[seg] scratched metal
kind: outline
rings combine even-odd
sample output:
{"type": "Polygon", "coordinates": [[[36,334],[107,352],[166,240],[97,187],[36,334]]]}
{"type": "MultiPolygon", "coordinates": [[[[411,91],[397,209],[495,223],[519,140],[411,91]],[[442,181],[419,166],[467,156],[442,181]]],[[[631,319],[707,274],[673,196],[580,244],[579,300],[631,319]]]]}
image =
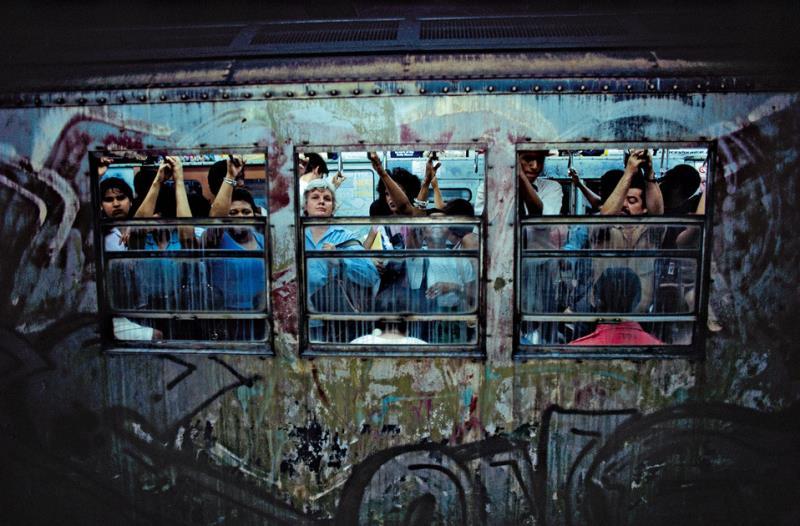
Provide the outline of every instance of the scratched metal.
{"type": "MultiPolygon", "coordinates": [[[[796,355],[800,240],[796,234],[800,103],[797,93],[615,95],[516,94],[443,96],[341,96],[322,99],[238,100],[121,104],[112,96],[105,105],[8,109],[0,110],[0,233],[5,241],[0,279],[0,381],[4,488],[3,508],[29,521],[208,524],[403,523],[406,511],[434,523],[517,524],[667,523],[679,516],[688,523],[738,521],[745,509],[750,523],[795,523],[798,486],[789,482],[798,465],[798,360],[796,355]],[[706,341],[706,361],[512,361],[513,235],[515,147],[527,141],[716,141],[721,169],[715,174],[712,305],[719,325],[706,341]],[[487,144],[487,341],[485,362],[453,359],[299,358],[292,157],[295,146],[358,146],[360,142],[401,147],[487,144]],[[272,235],[272,296],[276,325],[275,357],[155,355],[109,356],[99,353],[87,151],[105,145],[189,149],[203,144],[216,149],[245,146],[268,150],[272,235]],[[669,500],[668,481],[680,480],[697,489],[669,500]],[[714,499],[733,489],[742,501],[728,508],[714,499]],[[717,465],[721,479],[702,478],[702,465],[717,465]],[[620,518],[619,506],[633,511],[620,518]]],[[[253,93],[282,87],[256,84],[253,93]]]]}

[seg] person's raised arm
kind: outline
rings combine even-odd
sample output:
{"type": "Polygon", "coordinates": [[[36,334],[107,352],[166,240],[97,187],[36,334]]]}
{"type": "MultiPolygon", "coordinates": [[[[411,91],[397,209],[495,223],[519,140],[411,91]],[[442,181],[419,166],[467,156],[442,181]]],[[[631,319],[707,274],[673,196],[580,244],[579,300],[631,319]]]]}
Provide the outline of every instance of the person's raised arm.
{"type": "Polygon", "coordinates": [[[427,204],[429,189],[432,184],[434,192],[434,204],[436,208],[441,210],[444,206],[444,202],[442,198],[438,183],[437,175],[437,171],[442,164],[437,162],[434,166],[433,162],[436,158],[433,152],[429,157],[426,166],[425,176],[416,201],[427,204]]]}
{"type": "MultiPolygon", "coordinates": [[[[184,174],[182,164],[179,158],[171,156],[167,156],[164,162],[169,166],[169,170],[172,172],[175,186],[176,208],[176,218],[182,218],[192,217],[184,181],[184,174]]],[[[197,241],[194,235],[194,228],[190,224],[178,227],[179,238],[183,248],[190,248],[195,246],[197,241]]]]}
{"type": "Polygon", "coordinates": [[[653,167],[652,158],[649,150],[644,150],[644,162],[642,166],[645,174],[646,187],[645,188],[645,201],[649,215],[664,215],[664,202],[662,193],[656,179],[653,167]]]}
{"type": "Polygon", "coordinates": [[[600,211],[601,215],[617,215],[622,211],[625,199],[630,188],[633,178],[645,160],[642,156],[642,150],[632,151],[629,156],[622,176],[614,189],[602,206],[600,211]]]}
{"type": "Polygon", "coordinates": [[[211,206],[210,213],[210,217],[227,217],[230,208],[233,189],[243,181],[245,161],[239,156],[235,156],[231,155],[226,161],[227,165],[227,173],[219,190],[211,206]]]}
{"type": "Polygon", "coordinates": [[[135,212],[134,217],[141,218],[149,218],[154,216],[156,203],[163,183],[171,177],[171,170],[166,162],[162,161],[147,193],[144,199],[135,212]]]}
{"type": "Polygon", "coordinates": [[[518,157],[517,169],[519,184],[520,197],[521,197],[528,215],[533,216],[538,216],[543,214],[543,203],[530,180],[526,177],[518,157]]]}
{"type": "Polygon", "coordinates": [[[382,165],[379,157],[376,152],[368,152],[368,157],[371,162],[373,167],[378,174],[391,196],[393,201],[397,203],[398,211],[401,215],[418,216],[426,215],[425,211],[414,207],[403,190],[398,183],[391,178],[382,165]]]}
{"type": "Polygon", "coordinates": [[[593,208],[597,208],[600,204],[601,200],[600,196],[587,187],[583,180],[580,177],[577,171],[570,167],[568,174],[574,183],[584,196],[593,208]]]}

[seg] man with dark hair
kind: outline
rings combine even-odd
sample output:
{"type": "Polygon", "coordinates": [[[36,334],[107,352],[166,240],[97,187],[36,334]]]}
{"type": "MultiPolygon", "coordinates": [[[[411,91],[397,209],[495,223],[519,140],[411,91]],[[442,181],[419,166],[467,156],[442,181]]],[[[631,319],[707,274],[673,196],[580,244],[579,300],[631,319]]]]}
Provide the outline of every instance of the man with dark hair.
{"type": "MultiPolygon", "coordinates": [[[[300,167],[299,188],[299,195],[302,197],[305,193],[308,183],[316,179],[325,179],[329,172],[327,164],[321,155],[317,153],[312,152],[301,154],[298,159],[300,167]]],[[[334,188],[337,189],[345,179],[341,172],[337,172],[330,180],[334,188]]]]}
{"type": "Polygon", "coordinates": [[[544,170],[545,159],[549,154],[549,150],[530,150],[518,152],[518,175],[520,182],[520,194],[519,213],[521,218],[544,215],[559,215],[562,205],[563,191],[560,183],[551,179],[539,179],[544,170]]]}
{"type": "MultiPolygon", "coordinates": [[[[633,312],[639,303],[642,291],[639,278],[634,271],[626,267],[608,267],[601,275],[595,283],[593,288],[595,299],[596,311],[602,313],[624,314],[633,312]]],[[[594,332],[584,337],[573,340],[569,345],[591,346],[664,345],[661,341],[644,331],[639,323],[631,321],[619,322],[613,322],[601,321],[594,332]]]]}

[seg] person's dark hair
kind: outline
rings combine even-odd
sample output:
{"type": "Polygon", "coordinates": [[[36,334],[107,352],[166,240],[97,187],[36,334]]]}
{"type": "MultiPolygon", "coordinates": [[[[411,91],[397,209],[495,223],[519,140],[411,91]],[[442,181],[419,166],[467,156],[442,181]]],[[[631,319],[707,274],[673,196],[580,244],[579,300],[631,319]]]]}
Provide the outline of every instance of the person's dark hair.
{"type": "Polygon", "coordinates": [[[307,153],[305,154],[307,161],[305,169],[307,173],[311,172],[318,167],[320,167],[319,173],[322,175],[329,173],[329,168],[328,170],[327,164],[320,154],[311,152],[313,153],[307,153]]]}
{"type": "Polygon", "coordinates": [[[691,199],[696,193],[700,185],[701,180],[700,175],[696,169],[690,165],[684,164],[679,164],[668,170],[661,180],[660,185],[664,200],[665,214],[686,214],[692,212],[696,207],[696,200],[691,199]]]}
{"type": "Polygon", "coordinates": [[[174,186],[165,185],[163,185],[159,193],[155,206],[155,213],[159,213],[161,218],[175,218],[177,214],[177,204],[174,186]]]}
{"type": "Polygon", "coordinates": [[[109,177],[101,181],[99,187],[100,198],[102,199],[107,191],[111,189],[117,189],[133,203],[133,192],[127,182],[118,177],[109,177]]]}
{"type": "Polygon", "coordinates": [[[208,217],[210,213],[211,203],[200,194],[194,193],[188,193],[187,197],[190,209],[193,217],[208,217]]]}
{"type": "Polygon", "coordinates": [[[234,188],[232,193],[231,202],[236,201],[243,201],[248,203],[252,208],[254,215],[259,215],[259,209],[256,205],[254,200],[250,192],[242,188],[234,188]]]}
{"type": "MultiPolygon", "coordinates": [[[[380,294],[376,297],[375,304],[375,310],[378,312],[387,312],[402,313],[410,310],[409,299],[408,295],[404,294],[380,294]]],[[[400,320],[388,319],[382,318],[376,321],[376,327],[385,332],[389,326],[396,329],[403,334],[407,334],[407,322],[403,316],[400,320]]]]}
{"type": "Polygon", "coordinates": [[[388,205],[383,197],[377,199],[370,205],[369,214],[370,217],[381,217],[388,216],[392,215],[391,211],[388,205]]]}
{"type": "Polygon", "coordinates": [[[646,194],[646,181],[644,176],[640,171],[633,174],[630,187],[632,189],[637,189],[641,190],[641,198],[643,207],[647,209],[646,194]]]}
{"type": "Polygon", "coordinates": [[[604,312],[627,313],[633,312],[641,298],[641,284],[638,275],[628,267],[611,267],[606,269],[596,281],[593,288],[597,312],[604,312]]]}
{"type": "MultiPolygon", "coordinates": [[[[400,185],[410,202],[414,203],[414,200],[419,194],[421,187],[421,182],[418,177],[414,175],[407,170],[396,166],[389,174],[392,179],[400,185]]],[[[386,186],[381,179],[377,186],[378,199],[385,201],[386,186]]]]}
{"type": "Polygon", "coordinates": [[[223,182],[223,180],[227,174],[227,161],[221,160],[216,162],[209,167],[207,179],[209,190],[212,195],[216,196],[223,182]]]}
{"type": "MultiPolygon", "coordinates": [[[[461,198],[457,198],[446,203],[443,210],[446,215],[451,216],[461,216],[474,217],[474,208],[470,202],[461,198]]],[[[450,232],[456,236],[462,238],[473,231],[473,227],[466,226],[455,226],[449,228],[450,232]]]]}
{"type": "Polygon", "coordinates": [[[613,191],[616,186],[623,175],[624,171],[620,169],[614,169],[606,172],[601,176],[600,183],[600,192],[601,204],[604,203],[613,191]]]}
{"type": "Polygon", "coordinates": [[[143,200],[157,174],[158,169],[156,166],[148,165],[143,165],[134,177],[134,188],[137,200],[143,200]]]}

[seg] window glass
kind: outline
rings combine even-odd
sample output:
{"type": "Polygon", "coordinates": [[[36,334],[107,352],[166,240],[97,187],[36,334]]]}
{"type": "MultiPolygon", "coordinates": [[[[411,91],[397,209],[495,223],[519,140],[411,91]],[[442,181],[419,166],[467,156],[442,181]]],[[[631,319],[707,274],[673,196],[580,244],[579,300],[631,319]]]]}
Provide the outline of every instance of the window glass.
{"type": "Polygon", "coordinates": [[[706,242],[705,191],[710,159],[708,147],[654,147],[650,145],[627,145],[576,150],[561,147],[518,150],[517,181],[519,194],[518,275],[519,348],[523,354],[547,347],[635,347],[692,346],[696,341],[703,285],[704,247],[706,242]]]}
{"type": "MultiPolygon", "coordinates": [[[[191,342],[191,349],[227,342],[264,342],[268,339],[267,314],[268,309],[266,215],[264,155],[250,152],[156,152],[124,151],[93,154],[101,250],[101,306],[106,318],[106,338],[111,345],[132,344],[139,346],[173,346],[180,350],[181,342],[191,342]]],[[[250,348],[254,353],[264,349],[263,344],[250,348]]]]}
{"type": "Polygon", "coordinates": [[[477,349],[479,339],[481,215],[477,210],[483,208],[485,155],[483,150],[467,149],[450,151],[302,152],[297,154],[299,210],[301,220],[304,330],[309,348],[322,350],[345,346],[353,348],[381,345],[423,345],[435,352],[435,345],[477,349]]]}

